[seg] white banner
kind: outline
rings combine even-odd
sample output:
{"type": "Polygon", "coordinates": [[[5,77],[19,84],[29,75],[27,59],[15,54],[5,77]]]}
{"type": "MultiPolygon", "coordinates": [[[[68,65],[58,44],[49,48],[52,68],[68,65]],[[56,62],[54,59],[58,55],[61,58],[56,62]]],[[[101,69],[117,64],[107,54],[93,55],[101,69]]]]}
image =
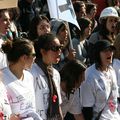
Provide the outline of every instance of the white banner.
{"type": "Polygon", "coordinates": [[[48,4],[48,6],[51,18],[54,18],[63,20],[71,23],[75,25],[80,29],[80,28],[77,22],[75,13],[73,7],[72,2],[71,4],[71,0],[47,0],[48,4]]]}

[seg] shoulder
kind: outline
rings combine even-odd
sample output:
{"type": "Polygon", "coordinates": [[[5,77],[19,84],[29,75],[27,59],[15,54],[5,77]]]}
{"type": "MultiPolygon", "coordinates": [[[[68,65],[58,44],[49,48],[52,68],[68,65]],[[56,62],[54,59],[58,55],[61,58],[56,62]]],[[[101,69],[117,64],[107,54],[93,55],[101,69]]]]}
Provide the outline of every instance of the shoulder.
{"type": "Polygon", "coordinates": [[[73,45],[79,44],[80,41],[78,40],[80,39],[74,38],[72,40],[73,45]]]}
{"type": "Polygon", "coordinates": [[[33,78],[32,74],[29,72],[31,71],[25,70],[23,71],[24,75],[25,76],[33,78]]]}
{"type": "Polygon", "coordinates": [[[113,62],[113,68],[119,66],[120,66],[120,60],[118,59],[114,59],[113,62]]]}
{"type": "Polygon", "coordinates": [[[10,71],[8,67],[4,67],[6,68],[1,69],[3,79],[5,79],[7,76],[9,78],[11,76],[10,71]]]}
{"type": "Polygon", "coordinates": [[[92,33],[89,39],[89,42],[93,44],[95,44],[95,43],[99,38],[99,32],[95,32],[93,33],[92,33]]]}
{"type": "Polygon", "coordinates": [[[60,73],[58,72],[59,71],[54,68],[53,69],[53,78],[55,81],[55,82],[59,81],[57,82],[60,83],[60,73]]]}
{"type": "Polygon", "coordinates": [[[59,73],[57,69],[53,68],[53,73],[59,75],[59,73]]]}
{"type": "Polygon", "coordinates": [[[90,77],[94,76],[94,75],[96,71],[95,64],[92,65],[86,69],[85,74],[86,78],[88,76],[92,76],[90,77]]]}
{"type": "Polygon", "coordinates": [[[33,75],[38,74],[45,75],[41,68],[35,63],[34,63],[30,71],[33,75]]]}

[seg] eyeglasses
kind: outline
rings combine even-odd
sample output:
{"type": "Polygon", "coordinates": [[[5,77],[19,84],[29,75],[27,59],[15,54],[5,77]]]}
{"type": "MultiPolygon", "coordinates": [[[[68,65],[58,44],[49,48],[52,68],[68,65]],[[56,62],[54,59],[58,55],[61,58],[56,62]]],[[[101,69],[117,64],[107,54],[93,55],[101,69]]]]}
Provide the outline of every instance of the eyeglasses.
{"type": "Polygon", "coordinates": [[[36,57],[36,53],[32,53],[30,54],[32,57],[36,57]]]}
{"type": "Polygon", "coordinates": [[[48,49],[53,51],[56,52],[59,50],[62,50],[63,46],[52,46],[48,49]]]}

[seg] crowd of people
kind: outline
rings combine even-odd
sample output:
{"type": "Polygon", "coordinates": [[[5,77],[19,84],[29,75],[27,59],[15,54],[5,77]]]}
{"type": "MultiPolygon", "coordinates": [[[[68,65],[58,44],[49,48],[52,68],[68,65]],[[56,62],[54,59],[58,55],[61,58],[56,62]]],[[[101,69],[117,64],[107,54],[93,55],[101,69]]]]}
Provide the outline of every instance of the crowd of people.
{"type": "Polygon", "coordinates": [[[75,25],[60,19],[50,18],[49,9],[48,10],[47,0],[18,0],[18,8],[0,9],[0,120],[119,120],[120,118],[120,0],[71,0],[76,15],[76,19],[80,28],[79,30],[75,25]]]}

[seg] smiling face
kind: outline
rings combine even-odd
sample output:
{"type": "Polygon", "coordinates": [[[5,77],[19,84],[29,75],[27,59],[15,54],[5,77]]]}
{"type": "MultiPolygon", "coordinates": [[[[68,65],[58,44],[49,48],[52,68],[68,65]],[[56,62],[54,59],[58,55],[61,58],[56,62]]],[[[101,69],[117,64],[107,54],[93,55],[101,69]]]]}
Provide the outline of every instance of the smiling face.
{"type": "Polygon", "coordinates": [[[1,11],[0,18],[0,33],[2,34],[6,34],[7,30],[8,31],[10,23],[10,17],[8,11],[3,11],[2,13],[1,11]]]}

